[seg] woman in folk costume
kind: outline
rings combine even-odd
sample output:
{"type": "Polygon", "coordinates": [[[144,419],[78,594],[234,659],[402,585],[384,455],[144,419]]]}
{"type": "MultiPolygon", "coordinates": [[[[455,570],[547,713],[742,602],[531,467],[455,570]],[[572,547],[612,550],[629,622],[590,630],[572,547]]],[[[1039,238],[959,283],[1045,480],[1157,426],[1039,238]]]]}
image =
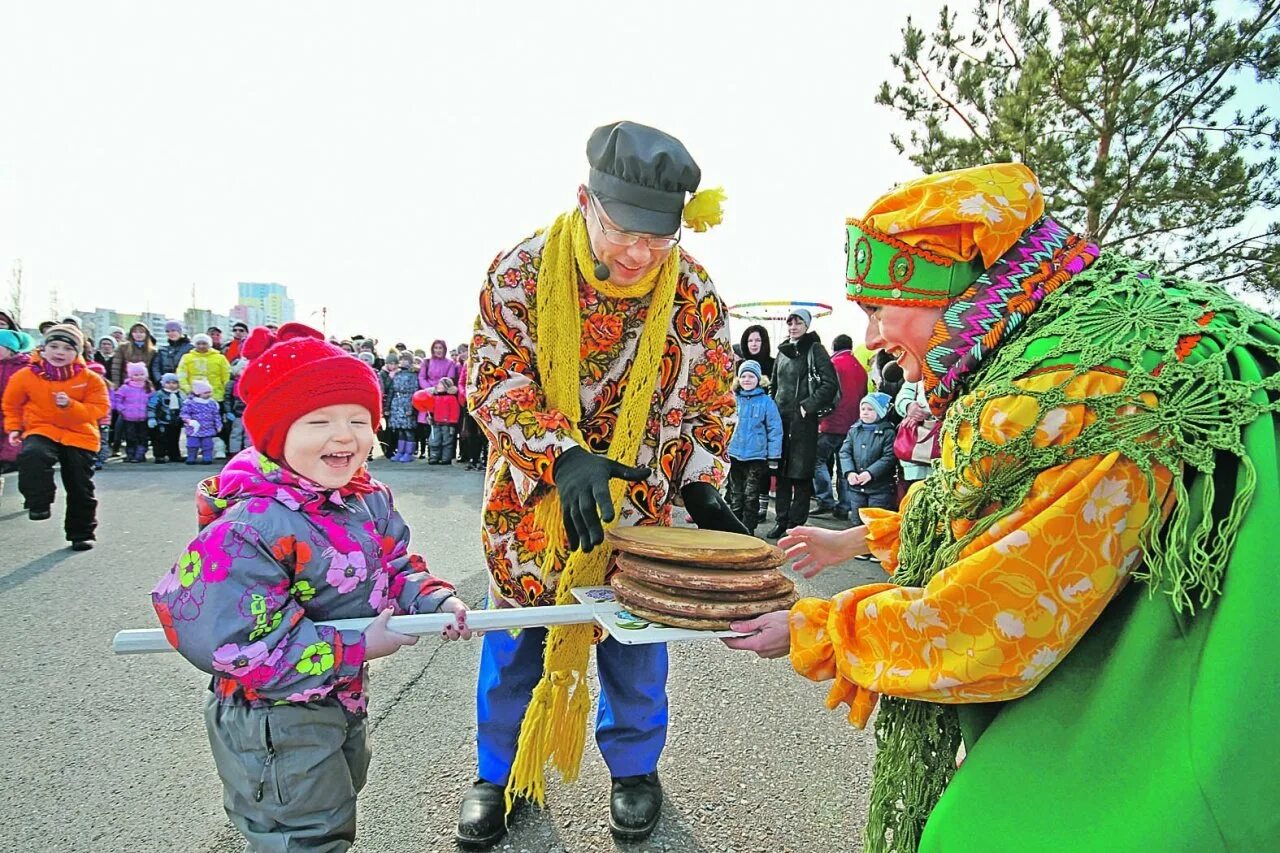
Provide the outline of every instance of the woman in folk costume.
{"type": "MultiPolygon", "coordinates": [[[[576,208],[494,260],[482,290],[468,377],[468,407],[490,439],[482,534],[491,576],[491,607],[526,607],[573,602],[571,587],[604,583],[613,559],[602,532],[608,525],[670,525],[673,504],[682,502],[700,527],[746,532],[717,493],[727,468],[728,421],[733,416],[732,360],[725,310],[705,270],[678,247],[681,221],[698,232],[720,221],[718,189],[696,194],[701,171],[679,139],[651,128],[623,121],[595,130],[587,144],[590,180],[578,189],[576,208]]],[[[594,629],[583,625],[485,635],[477,693],[479,779],[463,799],[457,832],[461,844],[489,847],[505,834],[505,812],[516,798],[544,799],[543,766],[551,758],[566,780],[577,776],[590,700],[585,677],[594,629]]],[[[625,646],[608,639],[596,646],[601,689],[596,738],[613,779],[610,826],[621,839],[646,838],[657,822],[662,794],[655,770],[666,736],[666,650],[664,645],[625,646]]]]}
{"type": "Polygon", "coordinates": [[[802,676],[833,681],[827,706],[848,705],[850,722],[865,725],[878,700],[876,760],[867,835],[871,850],[1272,850],[1280,836],[1280,745],[1272,718],[1280,704],[1277,622],[1267,606],[1278,590],[1268,553],[1279,518],[1280,325],[1211,285],[1162,277],[1154,266],[1099,249],[1045,215],[1036,178],[1022,165],[999,164],[920,178],[884,195],[861,220],[849,220],[848,295],[869,314],[868,346],[894,352],[909,381],[923,381],[930,409],[943,418],[941,457],[930,476],[912,488],[901,513],[864,508],[864,526],[836,533],[801,527],[783,542],[807,576],[868,549],[892,572],[888,583],[853,588],[829,600],[803,599],[791,610],[734,625],[761,635],[727,642],[771,657],[787,653],[802,676]],[[967,755],[957,773],[955,755],[962,742],[967,755]]]}

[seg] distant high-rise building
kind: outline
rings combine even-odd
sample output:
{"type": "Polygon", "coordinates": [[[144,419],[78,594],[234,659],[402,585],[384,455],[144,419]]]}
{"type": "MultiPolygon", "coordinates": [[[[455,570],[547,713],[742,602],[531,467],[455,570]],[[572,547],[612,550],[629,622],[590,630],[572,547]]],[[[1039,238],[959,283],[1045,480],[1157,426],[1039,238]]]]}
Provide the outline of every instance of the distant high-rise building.
{"type": "Polygon", "coordinates": [[[239,305],[262,310],[262,323],[280,324],[293,321],[295,317],[295,302],[288,296],[286,287],[277,283],[238,282],[239,305]]]}
{"type": "Polygon", "coordinates": [[[248,325],[251,329],[262,325],[266,322],[263,310],[258,307],[243,304],[239,304],[231,308],[230,315],[231,321],[240,321],[248,325]]]}

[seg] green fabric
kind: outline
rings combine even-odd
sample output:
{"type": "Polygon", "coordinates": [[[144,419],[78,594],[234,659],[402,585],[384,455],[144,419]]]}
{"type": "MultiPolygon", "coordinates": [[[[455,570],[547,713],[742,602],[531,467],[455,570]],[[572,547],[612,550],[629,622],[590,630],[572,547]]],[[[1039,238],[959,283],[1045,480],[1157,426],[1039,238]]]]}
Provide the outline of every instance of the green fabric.
{"type": "Polygon", "coordinates": [[[847,225],[847,293],[850,298],[863,302],[873,302],[879,299],[903,303],[918,302],[928,304],[942,304],[960,294],[981,275],[984,269],[980,259],[971,262],[937,263],[922,256],[919,251],[903,244],[893,245],[875,232],[851,220],[847,225]]]}
{"type": "Polygon", "coordinates": [[[918,587],[955,560],[971,541],[1022,503],[1037,473],[1070,460],[1119,451],[1149,474],[1156,464],[1174,471],[1174,508],[1165,523],[1157,511],[1143,532],[1144,564],[1133,576],[1144,581],[1123,593],[1060,666],[1027,697],[1008,704],[967,708],[885,698],[877,722],[878,745],[867,839],[871,850],[914,850],[928,818],[927,849],[1121,849],[1144,836],[1114,828],[1132,821],[1168,840],[1142,849],[1215,848],[1227,813],[1240,833],[1275,833],[1280,799],[1253,770],[1277,765],[1277,738],[1260,727],[1277,698],[1278,668],[1263,657],[1275,647],[1276,631],[1248,608],[1277,586],[1263,575],[1260,538],[1280,522],[1274,422],[1280,388],[1280,326],[1209,284],[1160,281],[1144,264],[1106,255],[1043,303],[1016,337],[1001,344],[974,376],[969,394],[950,406],[941,429],[953,440],[963,422],[978,436],[951,471],[938,470],[916,494],[903,520],[896,583],[918,587]],[[1097,417],[1071,444],[1034,448],[1031,431],[998,446],[979,436],[978,420],[986,401],[1009,394],[1033,397],[1043,413],[1067,401],[1065,383],[1040,393],[1017,389],[1013,381],[1044,367],[1070,367],[1074,376],[1102,366],[1125,373],[1122,390],[1085,401],[1097,417]],[[1096,821],[1113,825],[1103,846],[1042,845],[1042,833],[1065,839],[1096,821]],[[962,722],[970,749],[965,769],[947,789],[962,722]],[[997,460],[977,487],[962,478],[975,459],[997,460]],[[947,521],[973,519],[971,532],[957,541],[947,521]],[[1265,738],[1264,762],[1239,754],[1265,738]],[[1222,596],[1227,566],[1234,567],[1231,596],[1222,596]],[[1243,756],[1248,772],[1222,769],[1243,756]],[[1264,789],[1271,795],[1259,801],[1246,794],[1264,789]],[[1157,407],[1141,402],[1143,394],[1155,395],[1157,407]],[[1001,830],[976,832],[989,821],[1001,830]]]}
{"type": "MultiPolygon", "coordinates": [[[[1108,608],[1071,654],[1028,696],[1015,702],[958,707],[969,754],[930,818],[920,848],[925,851],[1256,851],[1280,849],[1280,740],[1274,716],[1280,705],[1280,635],[1274,610],[1280,585],[1274,567],[1274,532],[1280,520],[1280,457],[1277,450],[1278,420],[1266,416],[1246,429],[1246,450],[1261,474],[1246,521],[1239,532],[1218,600],[1192,618],[1184,618],[1143,584],[1131,584],[1108,608]]],[[[1198,482],[1192,489],[1193,521],[1203,514],[1203,487],[1198,482]]],[[[1256,362],[1241,354],[1241,369],[1256,369],[1256,362]]]]}

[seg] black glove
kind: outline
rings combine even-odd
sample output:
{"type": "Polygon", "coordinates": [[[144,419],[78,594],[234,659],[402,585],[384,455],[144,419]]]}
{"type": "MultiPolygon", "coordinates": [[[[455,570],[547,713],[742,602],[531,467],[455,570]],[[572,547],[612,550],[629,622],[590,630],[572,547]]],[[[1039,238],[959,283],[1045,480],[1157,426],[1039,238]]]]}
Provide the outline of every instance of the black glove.
{"type": "Polygon", "coordinates": [[[592,454],[580,447],[574,447],[562,452],[553,467],[552,478],[559,494],[570,551],[581,550],[588,553],[604,541],[602,522],[611,522],[616,515],[610,492],[610,479],[618,478],[636,482],[646,479],[652,471],[646,467],[628,467],[602,456],[592,454]]]}
{"type": "Polygon", "coordinates": [[[746,527],[733,513],[718,491],[710,483],[696,482],[687,485],[680,491],[687,511],[698,528],[751,535],[746,527]]]}

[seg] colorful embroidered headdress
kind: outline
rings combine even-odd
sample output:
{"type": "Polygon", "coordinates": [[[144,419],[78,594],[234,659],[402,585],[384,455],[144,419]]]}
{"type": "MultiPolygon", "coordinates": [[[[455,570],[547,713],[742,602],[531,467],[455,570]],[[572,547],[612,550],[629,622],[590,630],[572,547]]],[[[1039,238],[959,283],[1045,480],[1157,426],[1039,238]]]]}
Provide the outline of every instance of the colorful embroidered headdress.
{"type": "Polygon", "coordinates": [[[1022,164],[1004,163],[930,175],[904,183],[877,199],[863,217],[847,219],[847,292],[850,300],[872,304],[915,306],[946,306],[958,297],[1044,214],[1044,201],[1035,175],[1022,164]]]}

